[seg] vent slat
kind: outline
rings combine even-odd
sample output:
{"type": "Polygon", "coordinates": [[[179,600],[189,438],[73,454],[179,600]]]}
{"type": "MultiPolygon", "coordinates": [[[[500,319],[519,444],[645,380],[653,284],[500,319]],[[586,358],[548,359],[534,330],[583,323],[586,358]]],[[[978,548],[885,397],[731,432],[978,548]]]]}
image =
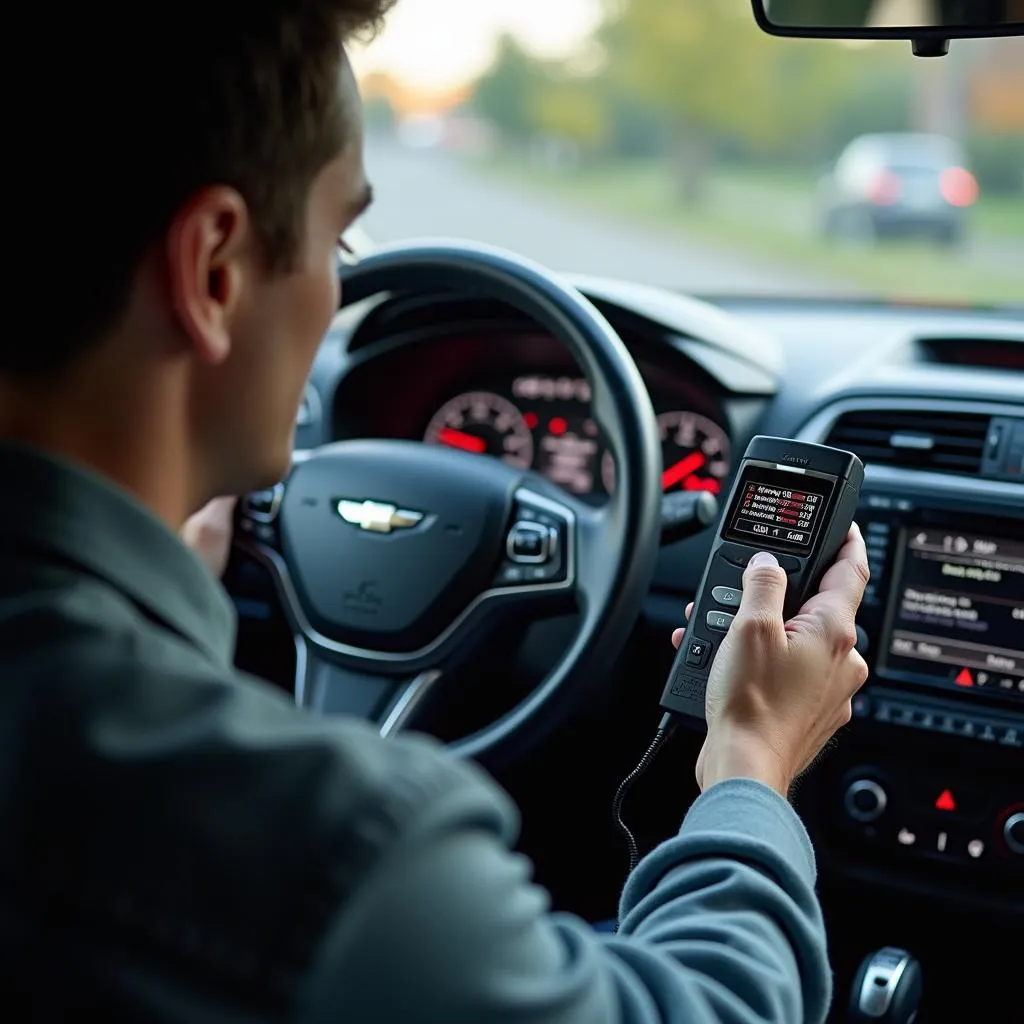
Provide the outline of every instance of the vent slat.
{"type": "Polygon", "coordinates": [[[825,444],[856,452],[865,462],[974,475],[980,471],[990,420],[990,416],[956,413],[943,415],[923,410],[859,410],[844,414],[836,421],[825,444]],[[922,446],[890,444],[894,435],[922,439],[922,446]]]}

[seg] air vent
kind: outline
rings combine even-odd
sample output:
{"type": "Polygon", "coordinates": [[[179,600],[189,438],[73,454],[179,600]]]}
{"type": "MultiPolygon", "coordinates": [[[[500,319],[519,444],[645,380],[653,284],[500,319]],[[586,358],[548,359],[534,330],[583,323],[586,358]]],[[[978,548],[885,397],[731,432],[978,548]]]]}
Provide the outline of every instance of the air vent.
{"type": "Polygon", "coordinates": [[[979,474],[991,416],[965,413],[933,413],[926,410],[899,410],[883,409],[853,411],[842,415],[835,423],[826,441],[828,445],[855,452],[865,463],[885,464],[950,473],[979,474]]]}

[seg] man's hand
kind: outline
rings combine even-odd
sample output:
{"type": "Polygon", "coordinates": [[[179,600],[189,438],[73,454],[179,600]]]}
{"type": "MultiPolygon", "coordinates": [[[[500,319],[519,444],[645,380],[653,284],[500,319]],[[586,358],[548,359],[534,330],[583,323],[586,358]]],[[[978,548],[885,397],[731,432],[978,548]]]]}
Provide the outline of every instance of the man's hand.
{"type": "Polygon", "coordinates": [[[233,514],[237,501],[236,497],[221,497],[210,502],[186,521],[181,531],[182,540],[205,562],[218,578],[222,575],[227,565],[233,534],[233,514]]]}
{"type": "MultiPolygon", "coordinates": [[[[786,796],[795,778],[807,768],[834,733],[851,719],[851,698],[866,680],[869,668],[856,650],[855,618],[869,575],[865,546],[859,529],[854,525],[836,561],[823,578],[820,588],[787,623],[781,617],[788,579],[773,556],[764,552],[752,558],[744,574],[742,604],[713,664],[706,697],[708,734],[697,763],[697,780],[702,790],[726,778],[739,776],[760,779],[786,796]]],[[[675,630],[672,640],[678,647],[683,630],[675,630]]]]}

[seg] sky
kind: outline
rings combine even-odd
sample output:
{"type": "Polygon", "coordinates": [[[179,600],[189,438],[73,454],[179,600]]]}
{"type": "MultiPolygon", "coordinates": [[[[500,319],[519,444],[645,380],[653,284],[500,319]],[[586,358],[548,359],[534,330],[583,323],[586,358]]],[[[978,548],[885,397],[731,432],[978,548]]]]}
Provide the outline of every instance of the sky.
{"type": "Polygon", "coordinates": [[[384,70],[411,86],[428,90],[449,88],[476,77],[488,64],[495,39],[504,31],[512,31],[540,55],[557,55],[568,50],[594,26],[598,16],[599,0],[400,0],[386,21],[384,31],[372,44],[353,53],[353,62],[358,73],[384,70]]]}

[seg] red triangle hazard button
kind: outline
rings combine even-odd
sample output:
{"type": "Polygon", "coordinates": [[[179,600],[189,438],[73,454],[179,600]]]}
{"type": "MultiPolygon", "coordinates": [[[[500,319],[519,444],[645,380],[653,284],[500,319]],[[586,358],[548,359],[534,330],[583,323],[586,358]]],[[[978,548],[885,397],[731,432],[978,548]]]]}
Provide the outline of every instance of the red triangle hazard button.
{"type": "Polygon", "coordinates": [[[965,666],[958,674],[955,678],[956,685],[966,687],[974,686],[974,680],[972,675],[969,670],[965,666]]]}
{"type": "Polygon", "coordinates": [[[955,811],[957,806],[955,798],[949,789],[945,789],[937,798],[934,805],[937,810],[949,812],[955,811]]]}

